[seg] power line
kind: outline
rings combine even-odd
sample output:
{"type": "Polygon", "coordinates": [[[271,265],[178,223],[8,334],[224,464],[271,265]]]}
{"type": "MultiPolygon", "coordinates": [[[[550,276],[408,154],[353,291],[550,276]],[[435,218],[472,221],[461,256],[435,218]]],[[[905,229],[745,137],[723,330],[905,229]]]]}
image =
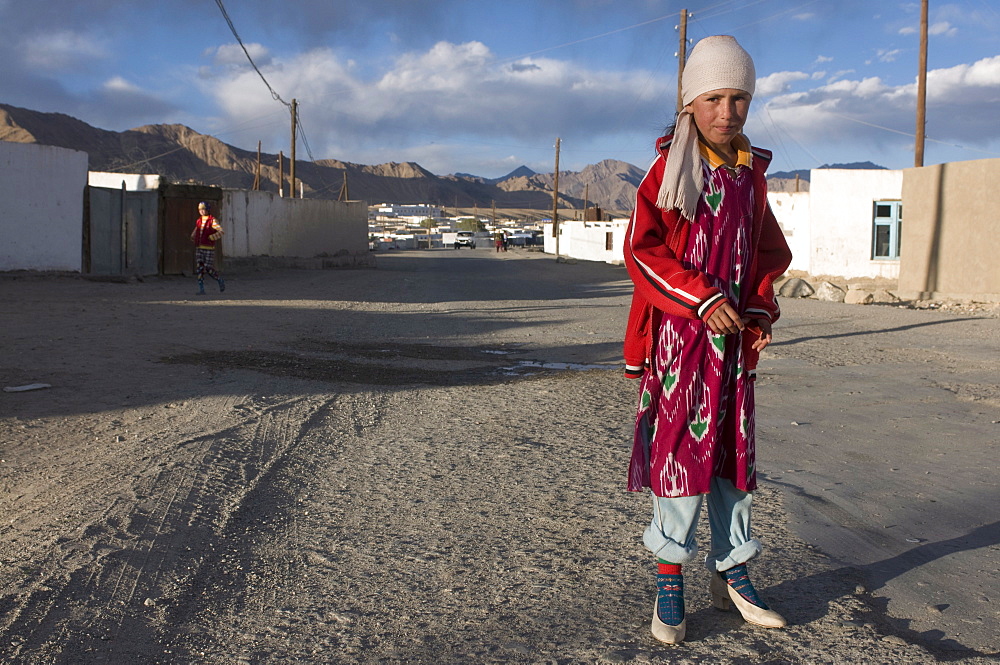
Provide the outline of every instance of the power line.
{"type": "Polygon", "coordinates": [[[285,101],[271,86],[253,60],[237,31],[223,4],[222,0],[215,0],[215,1],[221,12],[233,35],[243,50],[248,60],[263,82],[270,92],[273,99],[280,102],[290,108],[291,104],[285,101]]]}
{"type": "Polygon", "coordinates": [[[302,140],[303,144],[310,159],[310,161],[316,161],[312,153],[302,125],[301,115],[296,108],[297,132],[302,140]]]}
{"type": "MultiPolygon", "coordinates": [[[[242,39],[238,33],[224,5],[222,0],[215,0],[217,5],[232,33],[242,49],[251,65],[268,89],[273,99],[280,102],[290,109],[292,109],[292,105],[284,100],[274,89],[267,80],[252,58],[242,39]]],[[[309,146],[304,130],[301,124],[301,117],[296,108],[295,110],[296,132],[301,138],[311,161],[316,161],[309,146]]]]}
{"type": "MultiPolygon", "coordinates": [[[[824,112],[836,117],[867,126],[902,135],[911,138],[916,138],[915,134],[871,123],[827,110],[824,109],[824,112]]],[[[948,143],[943,141],[925,137],[925,140],[947,146],[986,154],[1000,157],[1000,153],[965,146],[958,144],[948,143]]]]}

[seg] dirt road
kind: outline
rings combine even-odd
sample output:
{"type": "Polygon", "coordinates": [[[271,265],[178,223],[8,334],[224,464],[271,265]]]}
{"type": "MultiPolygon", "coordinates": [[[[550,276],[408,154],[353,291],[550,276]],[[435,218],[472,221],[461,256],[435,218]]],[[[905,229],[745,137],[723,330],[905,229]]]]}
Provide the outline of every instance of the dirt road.
{"type": "Polygon", "coordinates": [[[778,343],[763,360],[758,396],[761,482],[754,520],[767,552],[753,565],[758,585],[793,624],[783,631],[764,631],[709,606],[707,573],[694,567],[688,573],[689,641],[672,649],[649,637],[654,570],[640,540],[648,499],[623,491],[636,386],[621,377],[618,358],[630,287],[623,269],[598,263],[563,264],[536,253],[443,250],[380,254],[377,270],[261,272],[229,275],[227,292],[196,299],[193,280],[164,279],[118,284],[36,276],[0,277],[0,378],[5,387],[45,382],[52,388],[0,396],[0,663],[805,663],[996,662],[1000,613],[1000,541],[995,462],[1000,434],[1000,319],[987,312],[968,314],[785,301],[778,343]]]}

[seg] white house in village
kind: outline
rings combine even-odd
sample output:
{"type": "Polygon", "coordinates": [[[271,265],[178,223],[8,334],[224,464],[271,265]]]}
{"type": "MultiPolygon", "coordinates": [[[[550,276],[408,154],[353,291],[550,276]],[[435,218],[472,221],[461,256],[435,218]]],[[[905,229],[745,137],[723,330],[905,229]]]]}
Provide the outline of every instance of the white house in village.
{"type": "MultiPolygon", "coordinates": [[[[993,185],[1000,177],[1000,158],[949,163],[901,170],[853,170],[819,169],[811,171],[809,193],[768,193],[769,202],[793,252],[792,270],[849,279],[878,278],[898,279],[897,296],[904,299],[949,297],[1000,302],[1000,271],[994,267],[1000,250],[1000,191],[993,185]],[[903,225],[904,207],[907,212],[907,224],[903,225]]],[[[620,264],[628,219],[605,222],[560,222],[559,255],[620,264]]],[[[545,252],[557,252],[550,222],[545,229],[545,252]]]]}
{"type": "MultiPolygon", "coordinates": [[[[834,275],[848,278],[879,277],[894,279],[899,277],[900,265],[903,170],[859,170],[815,169],[810,172],[808,228],[809,242],[808,267],[801,268],[814,275],[834,275]]],[[[786,222],[775,208],[775,215],[784,228],[786,222]]]]}
{"type": "Polygon", "coordinates": [[[444,216],[441,207],[424,204],[402,204],[380,203],[375,210],[375,221],[398,221],[418,223],[425,219],[439,220],[444,216]]]}
{"type": "MultiPolygon", "coordinates": [[[[898,278],[899,271],[902,171],[817,169],[811,172],[810,191],[794,193],[778,192],[768,194],[768,200],[792,250],[794,260],[789,268],[817,275],[834,275],[848,278],[877,277],[898,278]]],[[[621,264],[628,219],[616,219],[605,222],[565,221],[560,223],[559,255],[621,264]]],[[[545,232],[545,252],[555,254],[556,244],[549,223],[545,232]]]]}

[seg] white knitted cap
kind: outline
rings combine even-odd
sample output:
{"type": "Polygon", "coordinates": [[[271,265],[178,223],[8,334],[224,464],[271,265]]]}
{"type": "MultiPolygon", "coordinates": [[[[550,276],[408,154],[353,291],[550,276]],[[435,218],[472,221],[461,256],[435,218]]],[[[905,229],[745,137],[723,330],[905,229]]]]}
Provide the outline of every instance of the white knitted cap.
{"type": "Polygon", "coordinates": [[[701,94],[718,89],[738,89],[753,95],[755,88],[755,68],[751,57],[737,42],[734,37],[725,35],[705,37],[695,45],[684,67],[682,78],[682,100],[685,107],[701,94]]]}

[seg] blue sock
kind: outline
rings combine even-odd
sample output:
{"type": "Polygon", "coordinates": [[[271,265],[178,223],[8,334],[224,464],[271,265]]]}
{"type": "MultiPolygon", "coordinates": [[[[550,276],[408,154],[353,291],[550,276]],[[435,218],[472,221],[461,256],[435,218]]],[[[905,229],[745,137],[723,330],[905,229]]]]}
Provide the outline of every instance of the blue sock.
{"type": "Polygon", "coordinates": [[[770,609],[759,597],[752,583],[749,579],[746,564],[741,564],[721,573],[729,586],[730,586],[749,602],[765,610],[770,609]]]}
{"type": "Polygon", "coordinates": [[[658,573],[656,582],[658,590],[657,603],[656,607],[659,620],[668,626],[677,626],[684,620],[685,614],[683,591],[683,576],[679,574],[672,574],[658,573]]]}

